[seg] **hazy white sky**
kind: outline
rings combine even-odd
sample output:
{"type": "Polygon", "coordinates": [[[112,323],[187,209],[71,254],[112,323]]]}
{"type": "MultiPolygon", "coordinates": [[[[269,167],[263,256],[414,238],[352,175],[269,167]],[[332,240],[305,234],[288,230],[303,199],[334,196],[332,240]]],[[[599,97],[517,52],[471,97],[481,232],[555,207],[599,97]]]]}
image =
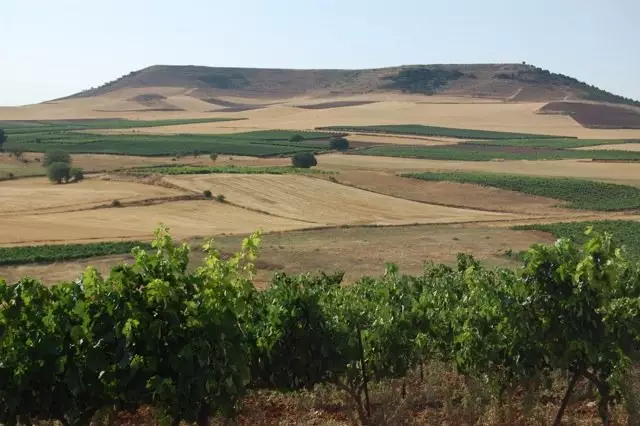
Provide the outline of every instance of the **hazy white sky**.
{"type": "Polygon", "coordinates": [[[0,106],[32,103],[67,95],[114,79],[133,70],[156,64],[298,68],[365,68],[408,64],[518,62],[523,61],[566,74],[622,95],[640,99],[640,0],[542,0],[525,2],[509,0],[101,0],[0,0],[0,106]]]}

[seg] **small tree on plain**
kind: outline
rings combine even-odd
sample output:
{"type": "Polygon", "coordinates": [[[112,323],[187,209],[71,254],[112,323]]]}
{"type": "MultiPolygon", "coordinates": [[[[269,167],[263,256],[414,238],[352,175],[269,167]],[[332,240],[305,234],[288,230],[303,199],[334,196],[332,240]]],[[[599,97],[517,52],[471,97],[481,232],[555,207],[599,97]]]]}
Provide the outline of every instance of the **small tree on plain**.
{"type": "Polygon", "coordinates": [[[302,135],[298,134],[295,134],[291,136],[289,140],[292,142],[301,142],[305,140],[305,139],[302,135]]]}
{"type": "Polygon", "coordinates": [[[50,181],[59,184],[63,181],[68,182],[70,178],[70,166],[66,163],[59,162],[50,164],[47,171],[47,175],[50,181]]]}
{"type": "Polygon", "coordinates": [[[293,167],[300,168],[310,168],[317,165],[317,160],[313,153],[307,152],[297,153],[297,154],[293,155],[292,159],[292,163],[293,167]]]}
{"type": "Polygon", "coordinates": [[[342,137],[335,137],[337,138],[333,138],[330,142],[330,148],[334,150],[337,150],[344,151],[348,150],[350,146],[349,142],[346,138],[342,137]]]}
{"type": "Polygon", "coordinates": [[[79,168],[71,168],[70,171],[70,176],[72,181],[75,182],[83,181],[84,177],[83,169],[79,168]]]}
{"type": "Polygon", "coordinates": [[[210,160],[215,162],[217,160],[218,156],[219,155],[214,153],[209,155],[210,160]]]}
{"type": "Polygon", "coordinates": [[[2,129],[0,129],[0,152],[3,151],[4,144],[7,140],[7,137],[4,130],[2,129]]]}
{"type": "Polygon", "coordinates": [[[211,199],[212,197],[212,192],[210,190],[207,190],[203,191],[203,196],[207,199],[211,199]]]}
{"type": "Polygon", "coordinates": [[[69,166],[72,161],[70,154],[64,151],[60,150],[50,151],[45,153],[43,163],[43,167],[48,167],[55,163],[63,163],[69,166]]]}

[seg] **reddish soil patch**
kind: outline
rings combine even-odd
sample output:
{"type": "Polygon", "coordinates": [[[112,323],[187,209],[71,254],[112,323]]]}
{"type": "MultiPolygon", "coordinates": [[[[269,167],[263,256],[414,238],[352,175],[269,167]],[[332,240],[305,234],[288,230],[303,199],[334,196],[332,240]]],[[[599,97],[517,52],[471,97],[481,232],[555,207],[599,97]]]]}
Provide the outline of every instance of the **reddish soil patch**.
{"type": "Polygon", "coordinates": [[[627,129],[640,129],[640,109],[630,107],[576,102],[569,102],[561,101],[559,102],[551,102],[542,107],[539,112],[545,114],[559,114],[568,115],[581,125],[588,128],[627,129]]]}
{"type": "Polygon", "coordinates": [[[337,101],[333,102],[328,102],[316,104],[301,105],[297,105],[296,108],[309,109],[327,109],[345,107],[364,105],[375,103],[377,101],[337,101]]]}

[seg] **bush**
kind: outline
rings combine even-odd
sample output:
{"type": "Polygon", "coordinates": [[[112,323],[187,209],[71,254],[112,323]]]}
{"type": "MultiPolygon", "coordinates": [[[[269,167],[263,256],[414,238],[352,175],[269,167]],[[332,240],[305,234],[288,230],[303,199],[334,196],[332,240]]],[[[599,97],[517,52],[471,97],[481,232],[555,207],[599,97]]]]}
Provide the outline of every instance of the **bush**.
{"type": "Polygon", "coordinates": [[[55,151],[46,152],[44,156],[43,166],[47,167],[55,163],[62,163],[70,165],[72,161],[70,154],[64,151],[58,150],[53,150],[55,151]]]}
{"type": "Polygon", "coordinates": [[[63,181],[68,182],[70,178],[70,169],[69,164],[61,162],[57,162],[49,165],[47,172],[47,175],[50,181],[59,184],[63,181]]]}
{"type": "Polygon", "coordinates": [[[83,169],[79,168],[71,168],[70,172],[70,176],[72,180],[72,181],[77,182],[82,181],[84,178],[83,169]]]}
{"type": "Polygon", "coordinates": [[[298,134],[295,134],[291,136],[289,140],[291,141],[289,142],[300,142],[304,141],[304,137],[302,135],[298,134]]]}
{"type": "Polygon", "coordinates": [[[292,156],[292,165],[297,168],[310,168],[317,165],[317,161],[315,157],[312,153],[306,152],[301,152],[303,153],[298,153],[292,156]]]}
{"type": "Polygon", "coordinates": [[[210,160],[215,162],[217,160],[218,156],[218,154],[210,154],[209,156],[210,160]]]}
{"type": "Polygon", "coordinates": [[[114,200],[111,202],[111,206],[114,207],[122,207],[122,203],[118,200],[114,200]]]}
{"type": "Polygon", "coordinates": [[[0,151],[2,151],[3,146],[7,139],[7,137],[3,129],[0,129],[0,151]]]}
{"type": "Polygon", "coordinates": [[[216,200],[220,202],[224,202],[226,201],[226,197],[222,194],[220,194],[216,196],[216,200]]]}
{"type": "Polygon", "coordinates": [[[349,142],[346,138],[342,137],[336,137],[338,138],[333,138],[330,142],[330,148],[334,150],[337,150],[344,151],[348,150],[350,146],[349,142]]]}
{"type": "Polygon", "coordinates": [[[208,199],[211,199],[212,197],[212,192],[210,190],[207,190],[203,191],[203,196],[208,199]]]}

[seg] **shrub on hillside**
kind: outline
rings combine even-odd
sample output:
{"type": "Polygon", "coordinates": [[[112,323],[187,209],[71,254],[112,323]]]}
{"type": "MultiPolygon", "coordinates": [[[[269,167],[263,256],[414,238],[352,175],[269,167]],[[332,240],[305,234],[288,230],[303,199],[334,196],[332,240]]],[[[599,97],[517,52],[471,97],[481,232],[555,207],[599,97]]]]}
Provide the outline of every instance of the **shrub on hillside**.
{"type": "Polygon", "coordinates": [[[121,207],[122,205],[122,203],[118,200],[116,199],[111,202],[111,206],[114,207],[121,207]]]}
{"type": "Polygon", "coordinates": [[[216,196],[216,200],[219,202],[224,202],[226,201],[226,197],[222,194],[220,194],[216,196]]]}
{"type": "Polygon", "coordinates": [[[61,162],[58,162],[50,164],[47,170],[47,175],[50,181],[59,184],[63,181],[68,182],[71,176],[69,164],[61,162]]]}
{"type": "Polygon", "coordinates": [[[313,153],[306,152],[296,153],[292,158],[292,165],[297,168],[310,168],[317,165],[317,161],[313,153]]]}
{"type": "Polygon", "coordinates": [[[64,151],[60,150],[50,151],[45,153],[43,163],[43,167],[48,167],[55,163],[62,163],[70,165],[72,161],[70,154],[64,151]]]}
{"type": "Polygon", "coordinates": [[[210,160],[215,162],[217,160],[218,156],[218,154],[213,153],[215,154],[210,154],[209,156],[210,160]]]}
{"type": "Polygon", "coordinates": [[[211,199],[212,197],[212,192],[210,190],[207,190],[203,191],[203,196],[208,199],[211,199]]]}
{"type": "Polygon", "coordinates": [[[336,150],[345,151],[349,149],[350,145],[348,139],[347,139],[343,137],[335,137],[337,138],[333,138],[330,142],[330,148],[334,150],[336,150]]]}

